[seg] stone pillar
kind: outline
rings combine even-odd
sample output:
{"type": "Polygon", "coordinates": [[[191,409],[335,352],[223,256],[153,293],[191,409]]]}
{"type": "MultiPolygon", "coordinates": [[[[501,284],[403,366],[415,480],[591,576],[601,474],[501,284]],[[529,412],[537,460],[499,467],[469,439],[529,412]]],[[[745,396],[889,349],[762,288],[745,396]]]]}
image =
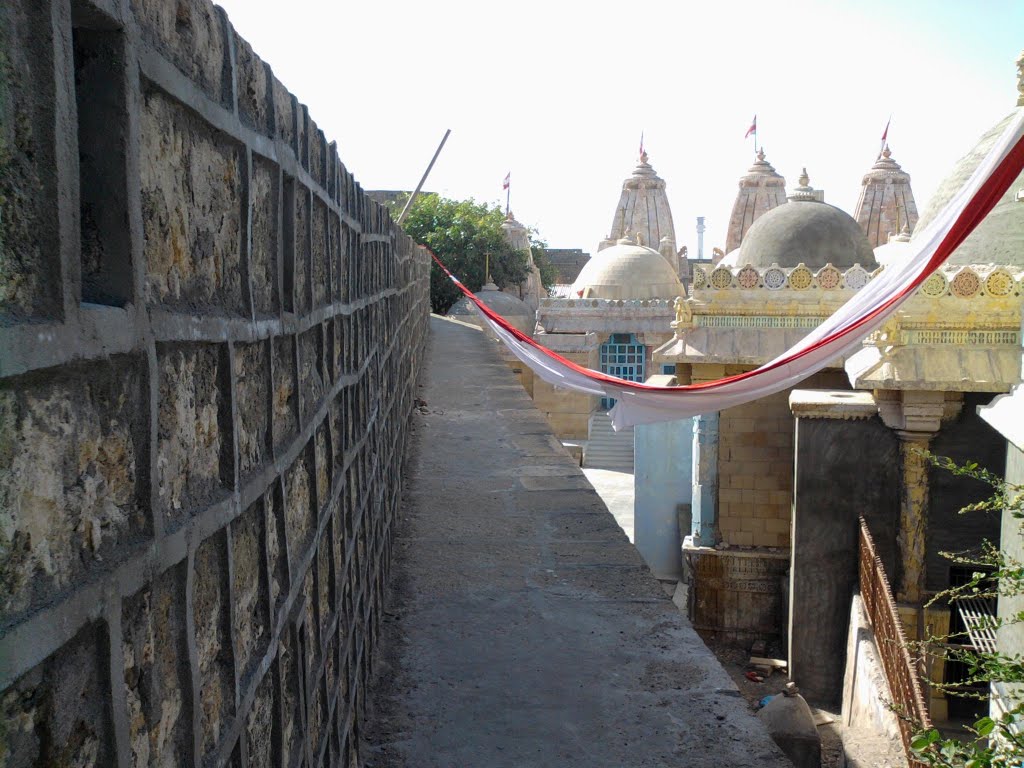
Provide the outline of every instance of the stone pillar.
{"type": "Polygon", "coordinates": [[[901,467],[901,505],[898,541],[901,565],[896,598],[900,603],[918,604],[922,601],[925,585],[926,535],[929,497],[928,478],[928,461],[925,455],[934,433],[897,430],[896,434],[900,439],[901,467]]]}
{"type": "MultiPolygon", "coordinates": [[[[928,462],[925,456],[930,440],[938,431],[943,420],[951,418],[958,412],[959,402],[948,399],[943,391],[902,390],[878,390],[875,394],[880,416],[885,424],[895,431],[901,442],[901,507],[899,532],[897,537],[900,567],[896,576],[896,598],[899,603],[919,607],[924,595],[927,523],[929,507],[928,474],[928,462]]],[[[916,638],[920,632],[908,626],[908,634],[916,638]]]]}
{"type": "Polygon", "coordinates": [[[692,489],[691,474],[692,428],[690,419],[638,426],[634,427],[635,455],[634,537],[636,546],[656,577],[663,580],[678,581],[682,574],[680,526],[680,504],[690,505],[692,489]]]}
{"type": "Polygon", "coordinates": [[[714,546],[718,539],[717,530],[718,462],[719,450],[719,413],[703,414],[693,419],[692,494],[691,506],[692,512],[692,522],[691,535],[693,546],[714,546]]]}

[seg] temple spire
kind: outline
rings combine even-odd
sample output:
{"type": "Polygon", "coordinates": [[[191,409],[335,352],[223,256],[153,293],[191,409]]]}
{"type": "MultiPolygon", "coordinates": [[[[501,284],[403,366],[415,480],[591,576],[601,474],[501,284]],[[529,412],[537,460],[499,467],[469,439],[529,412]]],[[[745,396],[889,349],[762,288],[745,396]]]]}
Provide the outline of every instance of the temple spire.
{"type": "Polygon", "coordinates": [[[763,146],[758,148],[755,161],[748,171],[739,181],[739,190],[731,212],[726,239],[726,254],[739,247],[745,234],[756,219],[773,208],[786,202],[785,180],[766,159],[766,155],[763,146]]]}
{"type": "Polygon", "coordinates": [[[905,227],[912,231],[918,220],[918,212],[911,186],[911,178],[892,157],[890,147],[886,142],[876,161],[863,177],[861,193],[853,216],[861,226],[873,248],[887,243],[891,236],[898,236],[905,227]]]}

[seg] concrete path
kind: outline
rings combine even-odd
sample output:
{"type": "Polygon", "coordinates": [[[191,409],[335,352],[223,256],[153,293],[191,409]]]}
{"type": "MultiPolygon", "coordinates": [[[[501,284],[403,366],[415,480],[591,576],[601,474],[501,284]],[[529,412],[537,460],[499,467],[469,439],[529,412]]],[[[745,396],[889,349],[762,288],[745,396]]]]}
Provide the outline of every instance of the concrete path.
{"type": "Polygon", "coordinates": [[[367,766],[508,767],[550,766],[569,767],[676,766],[688,768],[779,768],[790,766],[749,711],[731,681],[660,588],[584,476],[550,432],[544,420],[482,333],[434,318],[432,347],[421,396],[428,403],[419,415],[403,513],[395,543],[392,583],[370,695],[362,755],[367,766]]]}
{"type": "Polygon", "coordinates": [[[633,473],[585,467],[582,471],[630,542],[634,542],[634,504],[635,494],[633,473]]]}

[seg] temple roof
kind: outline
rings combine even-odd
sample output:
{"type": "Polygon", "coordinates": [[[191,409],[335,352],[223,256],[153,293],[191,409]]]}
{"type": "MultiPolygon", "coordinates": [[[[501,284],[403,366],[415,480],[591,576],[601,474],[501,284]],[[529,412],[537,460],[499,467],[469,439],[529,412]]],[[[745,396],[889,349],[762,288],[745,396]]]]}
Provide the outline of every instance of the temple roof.
{"type": "Polygon", "coordinates": [[[764,148],[758,151],[755,161],[746,174],[740,178],[738,193],[731,212],[727,233],[727,238],[725,252],[729,253],[740,247],[743,238],[756,219],[768,211],[786,202],[785,180],[766,159],[764,148]]]}
{"type": "Polygon", "coordinates": [[[666,192],[666,183],[657,174],[648,161],[647,153],[643,152],[637,165],[630,176],[623,182],[622,189],[608,237],[601,241],[598,250],[613,247],[618,240],[624,237],[639,237],[641,245],[658,248],[664,238],[669,237],[674,249],[675,239],[673,219],[666,192]]]}
{"type": "Polygon", "coordinates": [[[861,193],[853,216],[861,226],[872,246],[877,247],[887,243],[890,236],[901,232],[907,226],[912,232],[918,221],[918,211],[912,190],[910,177],[893,158],[889,146],[885,145],[874,164],[863,177],[861,193]]]}
{"type": "Polygon", "coordinates": [[[782,267],[794,267],[801,263],[812,269],[818,269],[829,263],[841,270],[858,263],[870,271],[877,266],[871,246],[857,222],[842,210],[819,200],[820,195],[811,187],[805,169],[799,184],[790,196],[789,202],[770,210],[755,221],[744,238],[736,263],[742,265],[750,264],[755,267],[766,267],[776,264],[782,267]]]}
{"type": "Polygon", "coordinates": [[[583,268],[573,286],[572,297],[613,299],[620,300],[660,298],[668,298],[685,295],[685,290],[676,273],[658,251],[639,245],[627,238],[622,238],[613,246],[602,250],[592,257],[583,268]]]}

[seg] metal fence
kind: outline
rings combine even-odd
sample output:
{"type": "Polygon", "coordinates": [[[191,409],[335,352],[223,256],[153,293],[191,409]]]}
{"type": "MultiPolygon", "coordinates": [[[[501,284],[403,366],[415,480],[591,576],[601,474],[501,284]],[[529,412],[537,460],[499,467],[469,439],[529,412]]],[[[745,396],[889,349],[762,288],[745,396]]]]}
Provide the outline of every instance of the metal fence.
{"type": "Polygon", "coordinates": [[[862,603],[873,631],[894,706],[897,712],[902,740],[909,765],[916,768],[925,764],[913,759],[910,743],[915,731],[932,728],[915,666],[908,650],[906,636],[896,608],[892,590],[882,563],[876,553],[874,543],[865,520],[861,517],[859,544],[859,580],[862,603]]]}

